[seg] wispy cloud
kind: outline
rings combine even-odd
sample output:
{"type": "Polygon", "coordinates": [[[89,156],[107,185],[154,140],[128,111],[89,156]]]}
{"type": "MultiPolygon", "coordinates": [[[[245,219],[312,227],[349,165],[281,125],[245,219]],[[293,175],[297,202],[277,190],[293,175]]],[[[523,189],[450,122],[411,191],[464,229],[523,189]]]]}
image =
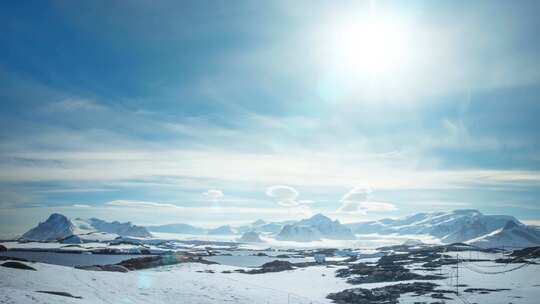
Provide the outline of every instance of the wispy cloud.
{"type": "Polygon", "coordinates": [[[151,202],[143,201],[123,200],[117,200],[105,203],[105,205],[111,206],[130,207],[154,208],[179,208],[176,205],[167,203],[163,203],[151,202]]]}
{"type": "Polygon", "coordinates": [[[45,106],[43,110],[50,112],[62,112],[83,111],[87,112],[92,111],[107,110],[107,107],[99,104],[94,101],[86,99],[67,98],[62,100],[50,103],[45,106]]]}
{"type": "Polygon", "coordinates": [[[72,206],[76,208],[91,208],[91,206],[90,205],[82,204],[73,204],[72,206]]]}

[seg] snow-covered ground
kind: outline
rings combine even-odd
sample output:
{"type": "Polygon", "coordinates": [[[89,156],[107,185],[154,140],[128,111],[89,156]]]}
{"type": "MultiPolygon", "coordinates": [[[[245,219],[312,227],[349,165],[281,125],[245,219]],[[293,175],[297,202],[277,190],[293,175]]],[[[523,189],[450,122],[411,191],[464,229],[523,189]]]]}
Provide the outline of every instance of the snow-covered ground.
{"type": "Polygon", "coordinates": [[[72,268],[38,263],[31,264],[37,271],[20,270],[0,267],[0,303],[146,303],[228,303],[331,303],[325,297],[329,293],[351,287],[341,279],[334,277],[335,268],[328,268],[324,266],[311,267],[282,272],[251,275],[236,273],[225,274],[220,271],[238,269],[234,267],[220,265],[182,264],[148,270],[123,273],[85,271],[72,268]],[[77,299],[40,293],[35,292],[39,291],[58,291],[67,292],[83,299],[77,299]],[[210,273],[205,271],[215,271],[210,273]]]}
{"type": "MultiPolygon", "coordinates": [[[[22,270],[0,267],[0,303],[179,303],[227,303],[330,303],[326,296],[331,293],[350,288],[373,288],[400,283],[410,283],[415,281],[391,282],[351,285],[343,279],[335,277],[335,272],[339,267],[316,266],[296,269],[289,271],[249,275],[240,273],[222,273],[222,271],[232,271],[240,268],[226,265],[208,265],[189,263],[125,273],[86,271],[67,267],[38,263],[28,263],[38,271],[22,270]],[[67,292],[83,299],[77,299],[40,293],[35,291],[54,291],[67,292]]],[[[452,299],[444,303],[500,303],[529,304],[536,303],[540,295],[540,265],[531,264],[510,272],[495,274],[481,274],[474,271],[497,272],[513,269],[523,264],[504,264],[488,262],[460,262],[459,273],[460,297],[450,294],[444,294],[452,299]],[[510,288],[506,291],[490,292],[486,294],[465,292],[465,288],[510,288]]],[[[432,281],[440,285],[437,289],[455,290],[456,278],[456,270],[455,265],[444,266],[439,270],[432,272],[416,269],[419,264],[409,265],[414,272],[422,274],[445,274],[448,279],[432,281]]],[[[399,303],[436,302],[430,295],[417,297],[410,294],[403,294],[399,303]]],[[[500,254],[468,252],[460,252],[460,257],[490,259],[499,258],[500,254]]],[[[447,253],[453,257],[457,253],[447,253]]]]}
{"type": "MultiPolygon", "coordinates": [[[[441,273],[447,275],[448,279],[432,281],[440,285],[439,289],[452,290],[456,290],[456,285],[457,273],[459,273],[459,297],[454,294],[445,294],[453,300],[444,300],[448,303],[475,303],[506,304],[510,303],[517,304],[534,304],[538,303],[540,296],[540,277],[538,273],[540,270],[540,265],[530,265],[516,270],[503,273],[493,274],[483,274],[470,270],[469,268],[486,272],[494,273],[522,266],[524,264],[500,264],[492,262],[473,262],[469,263],[460,263],[460,267],[456,270],[455,265],[442,266],[441,273]],[[466,288],[509,289],[511,290],[491,292],[484,294],[476,292],[465,292],[466,288]]],[[[400,298],[400,303],[412,303],[425,301],[429,302],[435,300],[428,296],[417,297],[410,294],[406,294],[400,298]]],[[[419,271],[414,271],[421,274],[430,274],[429,272],[419,271]]]]}

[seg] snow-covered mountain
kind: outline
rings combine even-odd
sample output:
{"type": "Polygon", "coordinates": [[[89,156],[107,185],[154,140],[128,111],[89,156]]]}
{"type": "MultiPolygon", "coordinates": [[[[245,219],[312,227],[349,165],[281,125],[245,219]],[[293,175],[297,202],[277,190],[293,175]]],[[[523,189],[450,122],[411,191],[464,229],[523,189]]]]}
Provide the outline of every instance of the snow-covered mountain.
{"type": "Polygon", "coordinates": [[[21,240],[43,241],[50,241],[62,239],[70,236],[75,234],[76,228],[73,224],[68,218],[61,214],[53,213],[49,217],[45,222],[41,222],[35,227],[31,229],[22,235],[21,240]]]}
{"type": "Polygon", "coordinates": [[[183,234],[202,235],[207,233],[207,229],[186,224],[178,223],[180,224],[170,224],[155,226],[150,226],[146,227],[149,231],[153,232],[174,233],[183,234]]]}
{"type": "Polygon", "coordinates": [[[72,220],[61,214],[55,213],[50,215],[46,221],[39,224],[24,234],[20,239],[25,240],[41,241],[64,240],[68,242],[79,242],[83,240],[111,240],[118,236],[147,237],[153,236],[143,227],[134,225],[129,222],[125,223],[113,222],[107,222],[96,218],[88,219],[77,218],[72,220]],[[75,239],[73,236],[77,236],[75,239]]]}
{"type": "Polygon", "coordinates": [[[517,219],[511,216],[499,215],[484,215],[479,210],[466,209],[447,212],[419,213],[399,219],[385,219],[378,221],[367,222],[361,223],[347,224],[355,233],[360,234],[376,233],[383,234],[388,234],[395,233],[405,235],[430,235],[440,239],[443,243],[464,242],[482,236],[504,227],[508,221],[520,224],[517,219]]]}
{"type": "Polygon", "coordinates": [[[284,226],[283,228],[277,236],[276,239],[281,240],[307,242],[324,238],[331,239],[344,240],[355,239],[354,235],[350,229],[343,225],[337,220],[333,221],[327,217],[321,214],[317,214],[310,218],[302,220],[296,223],[284,226]]]}
{"type": "Polygon", "coordinates": [[[261,226],[267,224],[264,220],[260,219],[257,220],[252,223],[253,226],[261,226]]]}
{"type": "Polygon", "coordinates": [[[260,237],[258,233],[253,231],[248,231],[250,232],[245,232],[238,240],[239,242],[258,243],[264,242],[260,237]]]}
{"type": "Polygon", "coordinates": [[[294,225],[285,225],[280,232],[276,237],[277,240],[289,241],[304,242],[318,241],[322,238],[320,232],[313,228],[308,226],[301,226],[292,224],[294,225]]]}
{"type": "Polygon", "coordinates": [[[531,247],[540,245],[540,230],[536,227],[524,225],[513,221],[508,221],[505,226],[490,233],[467,241],[469,244],[484,248],[523,247],[531,247]]]}
{"type": "Polygon", "coordinates": [[[296,221],[269,222],[265,222],[265,221],[260,219],[248,225],[244,225],[236,228],[238,232],[242,233],[250,231],[254,231],[260,233],[272,234],[276,234],[280,232],[285,225],[290,224],[296,223],[296,221]]]}
{"type": "Polygon", "coordinates": [[[210,235],[229,235],[238,234],[228,225],[224,225],[213,229],[208,230],[207,234],[210,235]]]}
{"type": "Polygon", "coordinates": [[[152,236],[144,227],[140,226],[134,225],[130,222],[121,223],[117,221],[109,222],[104,221],[96,218],[90,218],[89,221],[90,225],[98,231],[116,234],[120,236],[143,237],[150,237],[152,236]]]}

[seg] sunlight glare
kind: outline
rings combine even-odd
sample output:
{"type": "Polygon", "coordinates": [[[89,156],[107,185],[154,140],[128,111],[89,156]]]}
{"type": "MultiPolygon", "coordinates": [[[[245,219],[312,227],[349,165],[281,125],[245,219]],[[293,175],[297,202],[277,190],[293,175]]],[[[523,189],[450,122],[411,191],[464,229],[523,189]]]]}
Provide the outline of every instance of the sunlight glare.
{"type": "Polygon", "coordinates": [[[404,28],[391,20],[387,20],[375,17],[369,17],[366,20],[346,23],[339,26],[334,34],[336,41],[334,44],[335,50],[335,58],[340,69],[345,69],[355,74],[360,73],[367,73],[371,75],[381,75],[397,70],[407,57],[407,34],[404,28]]]}

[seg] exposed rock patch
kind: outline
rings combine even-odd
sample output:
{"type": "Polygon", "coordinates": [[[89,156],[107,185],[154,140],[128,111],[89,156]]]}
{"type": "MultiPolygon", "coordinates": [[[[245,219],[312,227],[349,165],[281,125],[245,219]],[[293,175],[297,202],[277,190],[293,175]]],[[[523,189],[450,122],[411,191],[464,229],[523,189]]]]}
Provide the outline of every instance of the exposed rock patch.
{"type": "Polygon", "coordinates": [[[519,250],[514,250],[511,255],[511,256],[515,257],[528,258],[540,258],[540,246],[535,246],[537,247],[530,247],[519,250]]]}
{"type": "Polygon", "coordinates": [[[377,265],[371,266],[364,263],[351,264],[346,268],[336,270],[336,277],[348,278],[347,282],[351,284],[373,283],[380,282],[388,282],[412,280],[433,280],[445,278],[438,275],[422,275],[413,273],[408,269],[401,265],[394,264],[391,260],[382,260],[377,265]]]}
{"type": "Polygon", "coordinates": [[[57,291],[37,291],[35,292],[42,293],[50,294],[54,295],[67,297],[79,299],[83,299],[82,298],[81,296],[75,296],[67,292],[57,291]]]}
{"type": "Polygon", "coordinates": [[[112,264],[114,265],[103,265],[83,266],[79,266],[75,268],[86,270],[97,271],[119,272],[124,273],[129,271],[130,270],[125,267],[120,265],[116,265],[112,264]]]}
{"type": "Polygon", "coordinates": [[[511,289],[503,288],[492,289],[486,288],[468,288],[464,290],[464,292],[473,293],[487,294],[491,292],[509,291],[511,289]]]}
{"type": "Polygon", "coordinates": [[[16,261],[9,261],[2,264],[1,265],[1,266],[9,268],[19,269],[24,270],[29,270],[36,271],[36,269],[23,263],[16,261]]]}
{"type": "Polygon", "coordinates": [[[274,260],[274,261],[263,264],[260,269],[254,269],[246,271],[242,269],[236,271],[239,272],[249,274],[258,274],[272,272],[279,272],[294,269],[293,265],[294,264],[287,261],[274,260]]]}
{"type": "Polygon", "coordinates": [[[360,304],[397,304],[400,296],[405,293],[413,293],[416,295],[425,295],[431,293],[433,298],[446,298],[443,294],[446,293],[453,293],[452,291],[440,290],[434,289],[439,285],[428,282],[415,282],[413,283],[405,283],[370,289],[359,288],[347,289],[340,292],[328,294],[327,298],[332,300],[336,303],[341,304],[347,304],[351,303],[360,304]]]}

